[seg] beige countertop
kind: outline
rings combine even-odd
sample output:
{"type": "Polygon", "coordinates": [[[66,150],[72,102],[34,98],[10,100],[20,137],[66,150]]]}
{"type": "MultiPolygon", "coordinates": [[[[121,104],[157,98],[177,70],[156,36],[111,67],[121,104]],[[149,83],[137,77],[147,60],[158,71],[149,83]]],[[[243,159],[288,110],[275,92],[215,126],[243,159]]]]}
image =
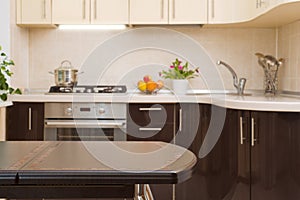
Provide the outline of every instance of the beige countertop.
{"type": "Polygon", "coordinates": [[[200,103],[211,104],[228,108],[246,110],[269,111],[296,112],[300,112],[300,96],[294,95],[278,95],[274,97],[267,97],[262,93],[252,93],[252,95],[240,96],[229,94],[217,94],[199,93],[193,94],[191,93],[183,95],[176,95],[166,90],[164,91],[159,91],[159,93],[154,95],[149,95],[134,91],[130,91],[124,94],[51,94],[39,92],[28,92],[21,95],[13,95],[9,97],[9,101],[16,102],[105,102],[128,103],[200,103]]]}
{"type": "Polygon", "coordinates": [[[3,107],[5,107],[13,105],[12,102],[13,101],[4,101],[6,102],[0,101],[0,108],[3,107]]]}

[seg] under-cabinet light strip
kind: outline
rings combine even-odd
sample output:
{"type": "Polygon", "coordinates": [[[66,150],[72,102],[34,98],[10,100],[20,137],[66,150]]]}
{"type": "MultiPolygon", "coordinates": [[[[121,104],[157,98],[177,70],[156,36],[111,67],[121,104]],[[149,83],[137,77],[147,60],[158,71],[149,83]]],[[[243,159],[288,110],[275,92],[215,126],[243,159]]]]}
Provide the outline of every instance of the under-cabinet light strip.
{"type": "Polygon", "coordinates": [[[126,28],[126,25],[59,25],[59,29],[64,30],[122,30],[126,28]]]}

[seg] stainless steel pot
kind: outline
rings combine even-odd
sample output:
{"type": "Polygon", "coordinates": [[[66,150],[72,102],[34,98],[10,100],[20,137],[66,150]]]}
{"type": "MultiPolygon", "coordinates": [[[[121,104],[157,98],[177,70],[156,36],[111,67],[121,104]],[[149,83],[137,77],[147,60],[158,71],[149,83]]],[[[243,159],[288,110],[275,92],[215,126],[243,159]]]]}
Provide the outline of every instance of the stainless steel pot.
{"type": "Polygon", "coordinates": [[[73,86],[77,84],[77,80],[78,70],[73,68],[71,62],[67,60],[65,60],[61,62],[61,66],[54,70],[54,74],[53,72],[49,72],[49,73],[54,75],[55,77],[55,82],[56,86],[73,86]]]}

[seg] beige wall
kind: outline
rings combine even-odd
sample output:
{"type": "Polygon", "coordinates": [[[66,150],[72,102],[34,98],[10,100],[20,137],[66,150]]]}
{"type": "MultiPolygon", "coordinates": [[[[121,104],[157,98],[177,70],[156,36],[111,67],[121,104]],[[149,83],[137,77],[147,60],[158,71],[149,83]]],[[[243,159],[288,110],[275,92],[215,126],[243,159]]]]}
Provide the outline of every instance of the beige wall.
{"type": "Polygon", "coordinates": [[[287,90],[300,92],[300,21],[298,21],[293,23],[283,26],[279,28],[278,51],[278,55],[286,60],[284,66],[280,70],[279,84],[282,89],[287,90]]]}

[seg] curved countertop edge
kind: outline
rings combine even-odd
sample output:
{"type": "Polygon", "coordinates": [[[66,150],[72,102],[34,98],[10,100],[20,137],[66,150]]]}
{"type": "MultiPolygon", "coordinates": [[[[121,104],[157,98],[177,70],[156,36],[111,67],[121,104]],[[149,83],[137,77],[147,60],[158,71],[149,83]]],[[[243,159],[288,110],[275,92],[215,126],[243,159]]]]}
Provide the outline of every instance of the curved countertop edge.
{"type": "Polygon", "coordinates": [[[13,95],[9,96],[7,107],[9,104],[9,102],[97,102],[134,103],[197,103],[210,104],[218,106],[223,107],[234,109],[245,110],[266,111],[287,112],[300,112],[300,97],[286,97],[282,96],[270,97],[266,97],[263,95],[243,96],[225,95],[185,95],[163,94],[149,95],[136,93],[116,94],[87,94],[83,95],[77,94],[68,94],[60,95],[53,94],[31,93],[33,94],[13,95]]]}
{"type": "Polygon", "coordinates": [[[13,105],[12,101],[0,101],[0,108],[1,108],[13,105]]]}

